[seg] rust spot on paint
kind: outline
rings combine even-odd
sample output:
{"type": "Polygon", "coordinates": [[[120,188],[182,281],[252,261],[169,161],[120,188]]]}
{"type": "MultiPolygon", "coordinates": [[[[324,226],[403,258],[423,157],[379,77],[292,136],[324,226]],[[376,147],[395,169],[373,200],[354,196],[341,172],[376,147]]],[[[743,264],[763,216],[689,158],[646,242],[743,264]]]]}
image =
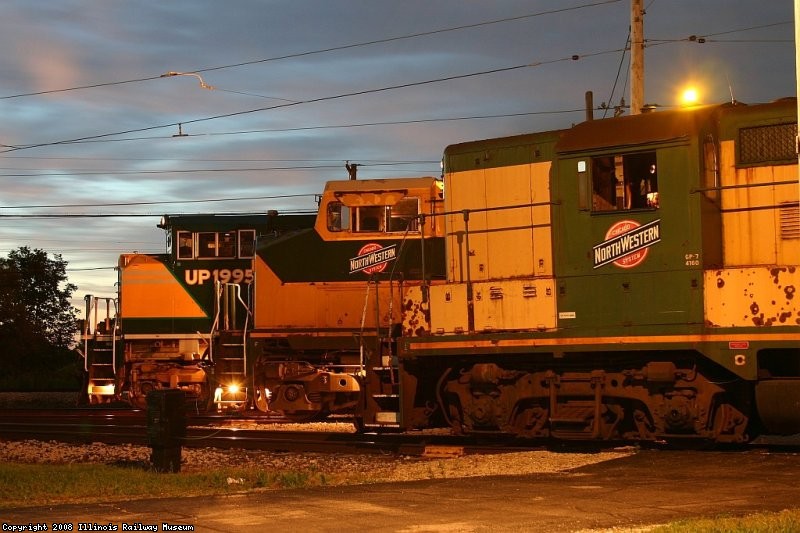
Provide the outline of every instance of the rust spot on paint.
{"type": "Polygon", "coordinates": [[[755,302],[751,304],[750,309],[752,315],[757,315],[759,311],[759,307],[757,303],[755,303],[755,302]]]}
{"type": "Polygon", "coordinates": [[[763,315],[759,316],[755,316],[752,318],[752,322],[753,322],[755,326],[761,326],[765,325],[763,318],[763,315]]]}
{"type": "Polygon", "coordinates": [[[773,278],[773,283],[778,284],[779,282],[779,276],[781,272],[785,272],[787,268],[780,268],[776,267],[771,269],[770,272],[773,278]]]}
{"type": "Polygon", "coordinates": [[[779,315],[779,322],[784,323],[792,316],[792,312],[784,312],[779,315]]]}
{"type": "Polygon", "coordinates": [[[792,300],[795,294],[796,290],[794,286],[793,285],[789,285],[784,288],[784,292],[786,296],[787,300],[792,300]]]}
{"type": "Polygon", "coordinates": [[[717,278],[717,280],[716,284],[719,289],[723,288],[725,284],[725,281],[721,278],[717,278]]]}

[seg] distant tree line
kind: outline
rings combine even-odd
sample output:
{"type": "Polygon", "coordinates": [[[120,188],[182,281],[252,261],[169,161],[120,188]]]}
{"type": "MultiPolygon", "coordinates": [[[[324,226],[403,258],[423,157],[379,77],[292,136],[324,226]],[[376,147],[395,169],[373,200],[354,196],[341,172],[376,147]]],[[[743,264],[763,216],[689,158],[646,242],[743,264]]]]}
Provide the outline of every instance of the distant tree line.
{"type": "Polygon", "coordinates": [[[75,308],[70,304],[70,298],[77,287],[68,281],[66,273],[67,262],[57,253],[51,259],[45,251],[24,246],[10,252],[6,258],[0,258],[0,391],[13,391],[77,390],[80,385],[80,356],[72,349],[78,327],[75,308]]]}

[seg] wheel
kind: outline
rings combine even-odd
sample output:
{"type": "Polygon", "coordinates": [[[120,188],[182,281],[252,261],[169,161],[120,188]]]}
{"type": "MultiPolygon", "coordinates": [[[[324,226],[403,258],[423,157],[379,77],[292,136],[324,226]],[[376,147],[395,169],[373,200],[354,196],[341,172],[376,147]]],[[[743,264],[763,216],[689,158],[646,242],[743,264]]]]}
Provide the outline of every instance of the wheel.
{"type": "Polygon", "coordinates": [[[361,434],[365,433],[366,429],[365,423],[364,422],[364,418],[360,416],[356,416],[353,421],[354,427],[355,427],[355,431],[357,434],[361,434]]]}
{"type": "Polygon", "coordinates": [[[271,395],[263,380],[255,377],[253,379],[253,404],[258,411],[266,413],[270,411],[269,402],[271,395]]]}

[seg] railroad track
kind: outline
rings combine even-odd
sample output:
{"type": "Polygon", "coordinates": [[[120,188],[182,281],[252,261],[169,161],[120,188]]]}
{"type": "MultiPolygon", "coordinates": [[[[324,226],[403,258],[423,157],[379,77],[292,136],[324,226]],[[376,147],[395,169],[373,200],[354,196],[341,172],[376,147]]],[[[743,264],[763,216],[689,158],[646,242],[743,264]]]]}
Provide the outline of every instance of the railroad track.
{"type": "MultiPolygon", "coordinates": [[[[252,424],[278,424],[287,421],[279,416],[245,415],[189,414],[187,418],[187,432],[181,443],[184,447],[198,448],[241,449],[291,452],[366,453],[391,453],[407,455],[448,456],[476,453],[493,453],[550,448],[557,448],[583,451],[607,449],[621,443],[586,441],[547,442],[507,438],[501,440],[426,433],[371,433],[361,434],[345,432],[271,430],[231,427],[252,424]]],[[[33,440],[83,443],[130,444],[148,446],[148,424],[146,411],[129,409],[125,410],[88,408],[84,409],[49,409],[0,410],[0,440],[33,440]]],[[[800,435],[785,437],[764,436],[741,448],[757,447],[774,450],[800,451],[800,435]]],[[[643,447],[657,447],[660,445],[643,443],[643,447]]]]}
{"type": "MultiPolygon", "coordinates": [[[[425,434],[361,434],[342,432],[273,430],[233,428],[228,426],[238,422],[265,421],[263,416],[234,418],[216,415],[187,416],[187,432],[181,443],[184,447],[201,448],[239,449],[294,452],[371,453],[428,456],[450,456],[474,453],[493,453],[537,449],[542,449],[542,444],[533,444],[518,440],[486,443],[473,438],[425,434]]],[[[0,410],[0,438],[7,440],[33,440],[78,443],[102,442],[108,444],[130,444],[148,446],[148,423],[145,411],[128,410],[64,409],[60,410],[0,410]]],[[[278,423],[284,419],[266,418],[269,423],[278,423]]]]}

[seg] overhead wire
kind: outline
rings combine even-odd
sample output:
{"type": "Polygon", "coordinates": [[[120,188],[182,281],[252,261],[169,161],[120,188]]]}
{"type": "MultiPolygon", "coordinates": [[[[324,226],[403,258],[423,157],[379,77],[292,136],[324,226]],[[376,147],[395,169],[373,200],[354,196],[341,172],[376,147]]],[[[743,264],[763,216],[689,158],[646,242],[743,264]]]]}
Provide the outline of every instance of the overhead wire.
{"type": "MultiPolygon", "coordinates": [[[[258,64],[344,50],[409,39],[503,23],[556,14],[593,7],[620,2],[622,0],[602,0],[586,4],[543,11],[529,14],[503,18],[422,32],[330,47],[316,50],[300,52],[213,67],[206,67],[188,70],[185,72],[202,73],[258,64]]],[[[90,84],[68,88],[31,92],[4,96],[0,96],[0,100],[26,97],[103,87],[157,80],[163,78],[163,74],[137,78],[127,80],[90,84]]]]}
{"type": "MultiPolygon", "coordinates": [[[[527,116],[585,113],[585,108],[576,108],[574,109],[552,110],[510,113],[487,115],[476,115],[460,117],[445,117],[426,119],[414,119],[398,121],[389,121],[312,126],[285,128],[275,128],[235,131],[229,132],[183,133],[182,138],[193,137],[206,137],[266,133],[281,133],[330,129],[341,129],[382,126],[420,124],[440,122],[509,118],[527,116]]],[[[168,139],[174,135],[157,135],[159,136],[135,137],[129,137],[121,139],[99,139],[67,142],[59,143],[65,145],[76,144],[134,141],[168,139]]],[[[252,161],[247,159],[235,161],[252,161]]],[[[6,156],[10,157],[23,157],[21,156],[6,156]]],[[[98,161],[105,158],[97,158],[98,161]]]]}
{"type": "Polygon", "coordinates": [[[69,144],[81,141],[111,137],[128,134],[167,128],[245,115],[306,104],[325,102],[349,97],[360,96],[400,89],[414,87],[487,75],[509,72],[527,68],[533,68],[563,62],[574,61],[614,53],[618,53],[621,49],[613,49],[603,51],[572,55],[560,58],[486,70],[464,74],[448,76],[427,80],[391,85],[378,88],[360,90],[329,96],[308,99],[295,102],[279,104],[234,112],[146,127],[130,129],[121,131],[87,136],[71,139],[16,146],[0,151],[1,154],[28,149],[69,144]]]}

